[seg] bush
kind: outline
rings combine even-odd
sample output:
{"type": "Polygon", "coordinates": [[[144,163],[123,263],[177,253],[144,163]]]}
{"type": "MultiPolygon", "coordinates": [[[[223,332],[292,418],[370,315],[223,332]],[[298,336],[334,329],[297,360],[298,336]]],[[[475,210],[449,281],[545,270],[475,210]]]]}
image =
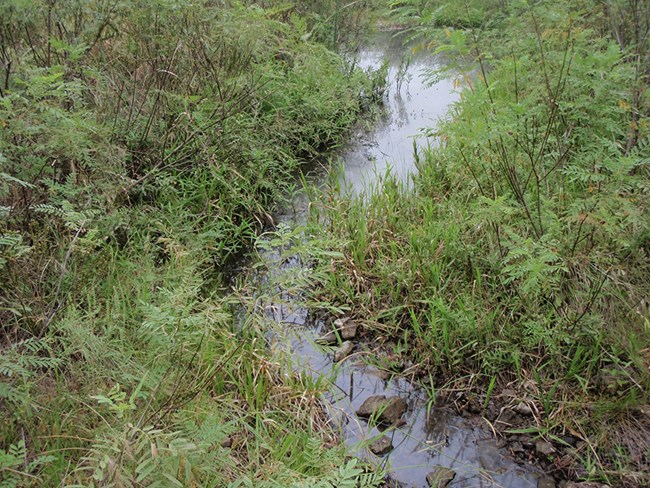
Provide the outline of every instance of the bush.
{"type": "Polygon", "coordinates": [[[6,1],[0,7],[0,379],[0,407],[7,419],[1,427],[0,477],[11,486],[63,483],[78,484],[207,484],[220,487],[235,480],[345,479],[361,471],[353,466],[338,474],[342,451],[324,452],[326,429],[318,427],[319,407],[295,401],[311,386],[280,374],[278,366],[269,362],[259,330],[241,330],[232,312],[233,304],[223,291],[227,261],[243,249],[268,222],[274,206],[286,196],[300,163],[339,141],[358,114],[366,79],[328,49],[307,39],[300,12],[283,19],[273,5],[264,8],[236,3],[175,1],[96,2],[6,1]],[[286,452],[280,446],[287,430],[296,432],[298,451],[286,452]],[[306,452],[320,464],[294,461],[306,452]],[[232,449],[221,446],[230,438],[232,449]]]}

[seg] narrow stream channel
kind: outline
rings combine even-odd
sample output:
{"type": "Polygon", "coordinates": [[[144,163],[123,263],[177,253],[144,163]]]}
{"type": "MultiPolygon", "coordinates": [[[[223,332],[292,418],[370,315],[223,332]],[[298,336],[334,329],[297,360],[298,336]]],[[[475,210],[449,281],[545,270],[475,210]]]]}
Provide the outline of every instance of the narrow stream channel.
{"type": "MultiPolygon", "coordinates": [[[[535,487],[543,474],[531,465],[518,464],[506,449],[500,446],[481,418],[469,419],[454,415],[451,408],[430,404],[427,392],[399,376],[389,376],[364,362],[364,346],[358,345],[354,353],[343,362],[333,363],[333,349],[316,345],[315,340],[330,329],[328,325],[312,317],[301,303],[300,292],[278,291],[276,277],[284,273],[296,275],[307,271],[299,256],[281,257],[279,250],[267,244],[261,252],[261,262],[243,277],[252,290],[265,290],[257,304],[269,324],[269,335],[274,348],[288,351],[294,370],[330,384],[324,399],[335,427],[340,428],[341,437],[357,455],[379,466],[385,467],[399,487],[428,487],[426,476],[440,466],[452,469],[456,474],[449,487],[491,487],[526,488],[535,487]],[[363,402],[372,395],[397,396],[407,401],[408,409],[403,417],[405,424],[382,432],[355,414],[363,402]],[[384,456],[375,456],[368,448],[369,442],[384,434],[392,443],[392,450],[384,456]]],[[[451,80],[444,80],[429,86],[421,76],[422,71],[435,65],[436,60],[425,51],[414,55],[399,91],[397,87],[403,56],[411,52],[389,33],[383,33],[371,42],[371,46],[361,52],[359,63],[362,67],[378,67],[384,59],[390,63],[387,114],[370,133],[359,134],[341,153],[345,183],[355,193],[362,191],[390,166],[390,170],[405,182],[414,171],[413,138],[423,129],[434,126],[458,97],[451,80]]],[[[274,218],[288,232],[305,221],[309,203],[302,198],[295,201],[292,209],[274,218]]],[[[312,175],[312,183],[321,183],[326,176],[322,171],[312,175]]],[[[426,137],[418,140],[420,146],[427,144],[426,137]]]]}

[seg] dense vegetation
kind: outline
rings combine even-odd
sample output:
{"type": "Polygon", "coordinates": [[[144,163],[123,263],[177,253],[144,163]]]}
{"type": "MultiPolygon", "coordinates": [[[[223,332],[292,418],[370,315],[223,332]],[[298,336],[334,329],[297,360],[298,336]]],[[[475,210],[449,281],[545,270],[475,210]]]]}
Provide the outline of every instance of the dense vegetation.
{"type": "Polygon", "coordinates": [[[555,467],[573,478],[602,478],[614,484],[646,485],[649,479],[650,427],[646,406],[650,384],[650,317],[647,306],[650,270],[650,102],[647,89],[650,71],[650,2],[629,0],[545,2],[509,1],[430,1],[402,0],[392,2],[394,21],[409,27],[414,36],[455,62],[436,76],[454,76],[462,87],[461,101],[453,107],[450,119],[428,135],[438,139],[439,146],[417,155],[419,172],[410,191],[388,175],[369,196],[333,201],[328,216],[333,233],[344,241],[338,248],[346,257],[332,262],[327,292],[341,306],[350,306],[374,333],[393,342],[393,349],[416,358],[427,385],[464,393],[460,402],[489,407],[500,387],[517,388],[517,399],[535,414],[524,431],[556,440],[569,433],[585,441],[572,458],[555,467]]]}
{"type": "Polygon", "coordinates": [[[322,43],[334,45],[356,32],[362,5],[333,13],[336,2],[301,3],[299,9],[278,2],[150,1],[17,0],[0,3],[0,425],[0,485],[193,486],[264,486],[287,486],[302,480],[329,480],[343,486],[362,472],[354,461],[344,462],[342,449],[323,451],[329,440],[312,385],[283,373],[279,365],[270,361],[259,332],[233,318],[232,300],[222,291],[225,263],[253,239],[288,188],[299,163],[338,141],[356,118],[368,88],[365,75],[353,71],[322,43]]]}
{"type": "MultiPolygon", "coordinates": [[[[0,486],[372,486],[380,483],[331,437],[318,398],[319,382],[292,374],[272,356],[254,315],[242,322],[226,281],[229,262],[271,224],[274,208],[290,193],[301,163],[340,142],[374,94],[377,84],[353,68],[331,49],[351,45],[381,2],[328,0],[303,2],[191,0],[11,0],[0,3],[0,415],[0,486]]],[[[352,310],[369,332],[412,360],[432,393],[453,389],[457,403],[479,405],[487,416],[501,387],[517,390],[516,401],[533,414],[519,431],[561,442],[565,433],[584,441],[555,467],[567,477],[601,479],[614,485],[643,486],[650,482],[650,408],[649,221],[650,163],[650,2],[646,0],[577,0],[540,2],[520,0],[394,0],[384,21],[399,25],[450,61],[436,76],[455,76],[463,93],[447,121],[428,134],[439,145],[416,155],[419,171],[409,189],[387,175],[371,194],[348,198],[328,194],[314,240],[304,244],[302,230],[279,229],[278,242],[299,242],[316,269],[284,278],[304,289],[318,282],[317,307],[331,311],[352,310]]],[[[405,364],[394,354],[381,357],[385,368],[405,364]]]]}

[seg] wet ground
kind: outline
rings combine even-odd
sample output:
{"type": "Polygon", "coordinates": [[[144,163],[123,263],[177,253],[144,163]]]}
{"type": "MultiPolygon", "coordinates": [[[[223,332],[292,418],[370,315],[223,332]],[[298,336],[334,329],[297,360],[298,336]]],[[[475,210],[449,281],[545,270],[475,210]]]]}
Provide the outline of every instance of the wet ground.
{"type": "MultiPolygon", "coordinates": [[[[309,274],[308,260],[286,249],[291,239],[287,239],[283,248],[273,246],[270,240],[263,242],[260,263],[246,276],[251,289],[256,290],[257,304],[267,321],[269,341],[275,350],[287,352],[296,371],[328,384],[325,399],[333,424],[340,429],[341,437],[359,456],[387,469],[392,479],[407,487],[427,487],[426,477],[437,465],[451,468],[456,474],[449,487],[535,487],[543,475],[533,465],[517,462],[495,438],[480,417],[469,419],[454,415],[453,409],[431,402],[429,392],[399,376],[390,376],[380,369],[368,365],[367,358],[376,354],[368,343],[358,339],[351,355],[342,362],[333,363],[335,347],[317,345],[315,340],[330,330],[330,324],[310,316],[299,287],[301,274],[309,274]],[[366,399],[374,395],[396,396],[406,400],[408,408],[401,422],[382,431],[379,426],[358,417],[355,413],[366,399]],[[383,435],[388,437],[393,450],[384,455],[371,454],[369,443],[383,435]],[[282,283],[298,283],[297,288],[283,288],[282,283]]],[[[433,127],[458,96],[451,80],[444,80],[429,86],[421,76],[422,71],[435,67],[436,58],[423,51],[412,56],[407,73],[402,72],[404,57],[413,53],[389,33],[383,33],[371,43],[372,47],[361,52],[359,65],[366,68],[379,66],[385,58],[390,64],[386,115],[372,131],[357,134],[341,154],[345,183],[353,192],[363,191],[378,175],[389,169],[405,182],[416,169],[413,154],[413,140],[423,129],[433,127]]],[[[308,203],[304,197],[296,200],[288,211],[275,217],[284,233],[289,236],[299,223],[304,222],[308,203]]],[[[326,177],[322,170],[313,172],[310,179],[317,184],[326,177]]],[[[421,147],[436,141],[419,136],[415,142],[421,147]]]]}

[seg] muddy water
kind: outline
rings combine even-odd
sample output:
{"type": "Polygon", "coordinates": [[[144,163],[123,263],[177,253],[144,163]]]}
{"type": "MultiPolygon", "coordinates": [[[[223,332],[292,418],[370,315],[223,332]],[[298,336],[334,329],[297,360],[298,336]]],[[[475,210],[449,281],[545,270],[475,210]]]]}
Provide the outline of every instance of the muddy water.
{"type": "MultiPolygon", "coordinates": [[[[324,383],[327,391],[324,398],[334,426],[340,430],[340,436],[358,456],[385,468],[392,479],[407,487],[427,487],[426,476],[438,465],[452,468],[457,474],[449,487],[535,487],[542,474],[530,465],[517,464],[507,451],[499,446],[485,422],[480,419],[467,419],[453,415],[449,407],[434,404],[425,390],[398,376],[389,377],[382,371],[367,364],[375,354],[368,344],[358,344],[354,354],[341,363],[333,363],[333,349],[316,345],[315,340],[330,329],[326,324],[310,316],[300,289],[300,277],[310,274],[308,250],[305,259],[285,246],[275,248],[268,239],[262,242],[259,264],[245,276],[249,286],[256,291],[256,307],[267,327],[269,342],[281,357],[290,358],[291,368],[324,383]],[[409,403],[404,425],[381,432],[354,413],[368,396],[379,394],[404,398],[409,403]],[[385,456],[374,456],[366,446],[380,435],[387,435],[392,440],[393,450],[385,456]]],[[[403,55],[411,52],[390,35],[384,34],[372,42],[372,47],[360,53],[360,66],[376,67],[386,58],[390,64],[387,114],[373,131],[358,134],[341,155],[346,185],[354,192],[360,192],[387,168],[404,181],[416,170],[413,155],[413,138],[425,128],[435,126],[436,119],[442,116],[457,97],[451,81],[442,81],[429,87],[420,75],[423,70],[432,68],[437,60],[423,51],[411,60],[406,78],[400,71],[403,55]],[[400,91],[397,86],[400,75],[402,79],[400,91]]],[[[304,197],[295,200],[293,206],[282,214],[274,216],[286,234],[305,220],[308,204],[304,197]]],[[[311,174],[312,183],[317,183],[325,177],[322,170],[311,174]]],[[[415,142],[421,147],[434,142],[420,136],[415,142]]]]}

